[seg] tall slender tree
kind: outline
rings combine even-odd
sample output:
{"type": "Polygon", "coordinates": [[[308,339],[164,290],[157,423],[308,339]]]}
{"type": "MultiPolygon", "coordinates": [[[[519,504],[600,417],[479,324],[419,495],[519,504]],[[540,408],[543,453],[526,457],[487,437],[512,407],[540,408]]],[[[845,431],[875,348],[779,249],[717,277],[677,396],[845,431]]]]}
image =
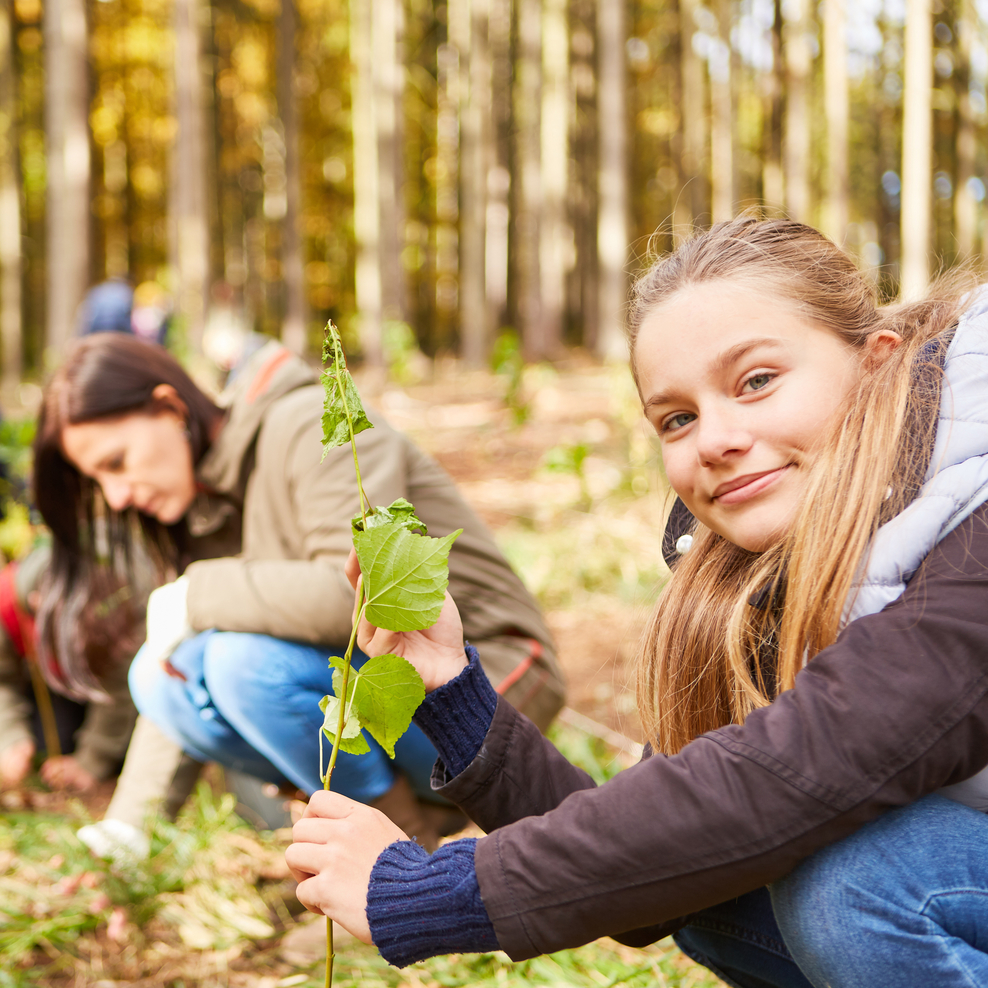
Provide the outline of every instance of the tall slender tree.
{"type": "Polygon", "coordinates": [[[172,163],[170,256],[175,278],[176,310],[185,323],[190,343],[197,349],[201,347],[207,301],[209,273],[209,230],[206,194],[206,161],[204,105],[201,49],[202,11],[201,0],[175,0],[174,12],[175,34],[175,115],[178,127],[172,163]]]}
{"type": "Polygon", "coordinates": [[[374,117],[377,134],[378,162],[378,191],[382,319],[404,321],[406,316],[405,279],[400,257],[403,232],[402,178],[403,174],[399,141],[401,130],[399,123],[402,100],[404,73],[399,59],[402,12],[401,0],[373,0],[374,20],[372,29],[374,86],[374,117]]]}
{"type": "Polygon", "coordinates": [[[784,209],[785,195],[783,161],[783,126],[785,75],[782,0],[773,0],[773,19],[770,34],[772,57],[772,68],[763,75],[764,94],[762,156],[762,199],[767,209],[774,214],[784,209]]]}
{"type": "Polygon", "coordinates": [[[90,149],[88,123],[87,25],[84,0],[48,0],[44,6],[45,73],[45,113],[47,168],[46,218],[47,270],[46,343],[58,356],[72,334],[78,306],[84,296],[89,280],[89,217],[90,149]]]}
{"type": "Polygon", "coordinates": [[[732,219],[735,195],[734,180],[734,129],[731,29],[731,0],[719,0],[717,7],[717,37],[708,59],[711,93],[711,162],[712,210],[714,223],[732,219]]]}
{"type": "Polygon", "coordinates": [[[455,0],[449,6],[449,36],[459,55],[460,87],[460,250],[460,293],[459,297],[461,354],[471,368],[485,365],[490,343],[489,314],[486,299],[487,188],[489,171],[493,163],[491,107],[491,65],[488,43],[490,0],[455,0]]]}
{"type": "Polygon", "coordinates": [[[810,186],[811,123],[810,116],[809,81],[812,65],[811,35],[812,25],[809,0],[793,0],[785,33],[785,48],[787,75],[784,158],[784,179],[787,210],[792,219],[809,222],[811,205],[810,186]]]}
{"type": "Polygon", "coordinates": [[[517,53],[515,67],[516,78],[514,100],[516,144],[515,155],[517,193],[514,198],[515,220],[513,256],[517,303],[523,347],[527,358],[534,360],[544,358],[540,262],[540,227],[542,214],[541,135],[542,48],[542,0],[517,0],[517,53]]]}
{"type": "Polygon", "coordinates": [[[900,295],[905,301],[920,297],[927,288],[930,268],[932,156],[932,17],[931,0],[908,0],[904,48],[905,72],[902,154],[901,221],[901,272],[900,295]]]}
{"type": "Polygon", "coordinates": [[[680,170],[685,187],[680,198],[688,204],[691,224],[702,223],[709,213],[706,172],[706,124],[705,93],[706,83],[703,63],[695,49],[693,41],[697,28],[694,14],[698,5],[697,0],[680,0],[679,23],[681,60],[682,122],[682,148],[680,170]]]}
{"type": "Polygon", "coordinates": [[[610,359],[623,359],[628,351],[624,333],[624,312],[627,294],[628,182],[626,99],[627,74],[625,58],[626,38],[626,4],[612,0],[598,0],[597,14],[598,56],[598,81],[599,177],[598,256],[600,269],[598,351],[601,356],[610,359]]]}
{"type": "Polygon", "coordinates": [[[954,74],[957,103],[956,155],[957,163],[954,196],[954,227],[958,259],[963,261],[973,256],[976,244],[978,204],[971,190],[971,182],[975,175],[976,151],[975,121],[970,92],[972,54],[976,13],[972,0],[959,0],[956,25],[957,43],[957,63],[954,74]]]}
{"type": "Polygon", "coordinates": [[[372,367],[383,367],[382,332],[382,279],[380,245],[379,174],[379,153],[373,58],[373,19],[376,5],[370,0],[350,0],[351,99],[352,107],[354,214],[354,232],[356,244],[355,284],[360,343],[364,358],[372,367]]]}
{"type": "Polygon", "coordinates": [[[823,230],[838,244],[844,241],[849,221],[849,102],[845,0],[824,0],[824,90],[827,131],[827,198],[823,230]]]}
{"type": "Polygon", "coordinates": [[[303,249],[300,231],[301,197],[299,146],[299,127],[294,80],[295,70],[297,19],[295,0],[281,0],[277,29],[277,98],[284,139],[285,197],[285,213],[282,221],[281,254],[282,279],[284,287],[284,316],[281,335],[283,342],[297,353],[303,353],[306,347],[306,304],[303,249]]]}
{"type": "Polygon", "coordinates": [[[542,209],[540,228],[540,270],[542,311],[541,352],[547,356],[555,356],[561,348],[566,278],[572,250],[572,231],[567,221],[567,199],[571,95],[570,91],[569,40],[566,0],[543,0],[541,147],[542,209]]]}
{"type": "Polygon", "coordinates": [[[9,401],[21,379],[23,362],[21,292],[21,223],[20,192],[17,159],[17,108],[16,79],[12,57],[12,36],[13,2],[6,0],[0,9],[0,355],[2,359],[2,394],[9,401]]]}
{"type": "Polygon", "coordinates": [[[510,168],[512,155],[511,133],[512,129],[512,0],[488,0],[487,17],[491,94],[490,121],[490,156],[486,181],[485,237],[484,250],[485,272],[485,296],[488,309],[487,324],[492,331],[510,321],[508,302],[512,177],[510,168]]]}

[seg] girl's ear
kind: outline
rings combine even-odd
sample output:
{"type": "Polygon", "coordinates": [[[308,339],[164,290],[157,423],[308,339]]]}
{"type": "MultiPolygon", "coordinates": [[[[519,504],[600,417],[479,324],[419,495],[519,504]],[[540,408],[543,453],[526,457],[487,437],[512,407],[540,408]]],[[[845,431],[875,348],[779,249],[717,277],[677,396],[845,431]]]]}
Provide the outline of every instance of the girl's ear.
{"type": "Polygon", "coordinates": [[[899,346],[902,342],[902,336],[891,329],[882,329],[867,335],[864,346],[865,358],[869,363],[876,364],[884,362],[899,346]]]}
{"type": "Polygon", "coordinates": [[[188,407],[171,384],[161,383],[155,387],[152,393],[152,410],[154,414],[167,413],[179,418],[182,423],[187,422],[189,413],[188,407]]]}

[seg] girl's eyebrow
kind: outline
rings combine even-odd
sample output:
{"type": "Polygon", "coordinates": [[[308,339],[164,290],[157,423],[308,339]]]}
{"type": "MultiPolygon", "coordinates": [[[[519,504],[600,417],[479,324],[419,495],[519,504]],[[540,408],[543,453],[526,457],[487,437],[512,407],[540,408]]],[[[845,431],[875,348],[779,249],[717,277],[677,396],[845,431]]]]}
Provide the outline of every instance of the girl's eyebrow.
{"type": "MultiPolygon", "coordinates": [[[[783,340],[771,337],[762,337],[743,341],[729,348],[715,358],[711,365],[711,372],[715,375],[722,373],[753,350],[763,347],[785,348],[786,344],[783,340]]],[[[646,412],[652,407],[675,403],[680,397],[680,393],[675,390],[667,390],[654,393],[645,401],[643,407],[646,412]]]]}

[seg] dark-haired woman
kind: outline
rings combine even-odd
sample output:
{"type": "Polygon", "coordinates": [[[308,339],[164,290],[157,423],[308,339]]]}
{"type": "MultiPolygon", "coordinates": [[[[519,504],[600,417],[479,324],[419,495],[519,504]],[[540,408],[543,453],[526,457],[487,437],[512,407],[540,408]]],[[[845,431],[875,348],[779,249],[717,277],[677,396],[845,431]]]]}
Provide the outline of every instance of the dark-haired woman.
{"type": "MultiPolygon", "coordinates": [[[[102,334],[79,342],[46,388],[35,447],[35,495],[54,536],[52,574],[40,611],[40,637],[48,673],[87,688],[89,675],[62,629],[74,588],[89,581],[104,556],[124,555],[134,538],[156,549],[163,570],[177,578],[153,593],[148,608],[148,640],[131,668],[131,689],[139,710],[191,756],[220,762],[271,782],[289,782],[309,793],[320,788],[318,700],[331,689],[327,653],[342,651],[351,631],[352,595],[343,571],[358,497],[348,448],[321,457],[322,391],[311,368],[275,342],[255,354],[219,407],[208,399],[170,356],[158,348],[118,334],[102,334]]],[[[445,473],[407,439],[379,420],[357,440],[364,486],[371,503],[387,504],[401,495],[412,501],[433,535],[463,529],[450,557],[450,590],[462,608],[470,635],[506,696],[545,726],[561,704],[562,688],[548,633],[535,603],[445,473]]],[[[340,757],[333,777],[340,790],[408,821],[429,844],[436,836],[418,814],[416,796],[427,797],[434,749],[417,730],[399,742],[394,764],[372,740],[370,755],[340,757]]]]}

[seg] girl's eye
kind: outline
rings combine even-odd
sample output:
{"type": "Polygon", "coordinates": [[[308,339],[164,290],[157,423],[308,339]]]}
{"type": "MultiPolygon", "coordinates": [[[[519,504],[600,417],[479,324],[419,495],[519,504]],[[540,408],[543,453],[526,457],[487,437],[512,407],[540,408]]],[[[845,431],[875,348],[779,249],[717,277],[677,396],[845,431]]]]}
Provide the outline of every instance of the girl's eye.
{"type": "Polygon", "coordinates": [[[117,455],[107,462],[106,469],[111,472],[118,472],[123,469],[124,459],[122,455],[117,455]]]}
{"type": "Polygon", "coordinates": [[[679,413],[662,421],[660,432],[664,433],[677,430],[689,424],[696,416],[691,413],[679,413]]]}
{"type": "Polygon", "coordinates": [[[742,389],[742,393],[748,393],[763,389],[773,379],[774,375],[765,373],[752,376],[745,381],[742,389]]]}

